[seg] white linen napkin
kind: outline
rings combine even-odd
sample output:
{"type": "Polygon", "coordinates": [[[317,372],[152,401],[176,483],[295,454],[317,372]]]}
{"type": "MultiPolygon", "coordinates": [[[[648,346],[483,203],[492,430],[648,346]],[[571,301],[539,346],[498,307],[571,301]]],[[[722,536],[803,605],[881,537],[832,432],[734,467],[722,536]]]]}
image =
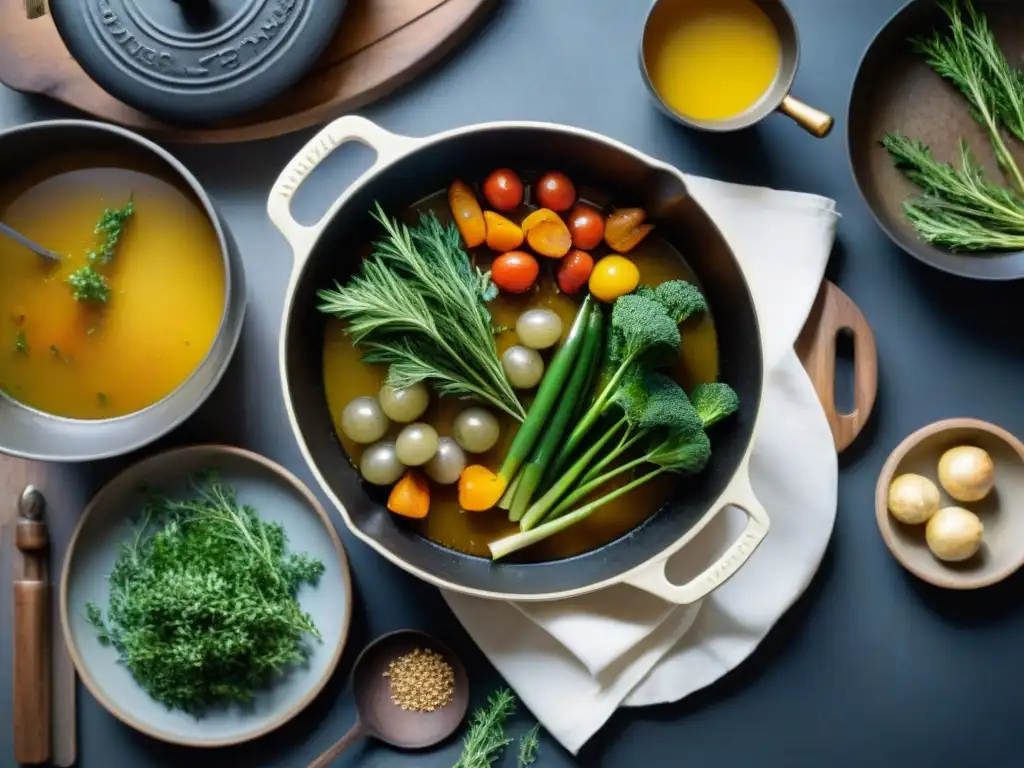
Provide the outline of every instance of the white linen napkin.
{"type": "MultiPolygon", "coordinates": [[[[821,284],[838,220],[834,201],[811,195],[737,185],[687,176],[690,191],[718,225],[744,267],[759,315],[767,374],[761,426],[750,464],[753,489],[772,517],[772,531],[742,570],[700,604],[681,608],[624,585],[565,601],[521,604],[483,600],[443,590],[446,601],[477,644],[548,731],[574,755],[619,706],[639,706],[677,700],[715,681],[750,655],[771,627],[804,591],[816,571],[830,536],[836,513],[837,462],[830,432],[814,391],[792,348],[821,284]]],[[[698,537],[669,561],[668,573],[677,584],[702,571],[739,534],[745,521],[741,511],[729,509],[720,514],[698,537]]]]}

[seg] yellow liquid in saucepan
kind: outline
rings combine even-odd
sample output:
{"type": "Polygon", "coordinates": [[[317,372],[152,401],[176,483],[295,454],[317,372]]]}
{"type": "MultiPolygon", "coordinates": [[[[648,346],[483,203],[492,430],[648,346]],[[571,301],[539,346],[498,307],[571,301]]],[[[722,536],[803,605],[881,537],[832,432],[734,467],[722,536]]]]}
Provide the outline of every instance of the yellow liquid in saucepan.
{"type": "Polygon", "coordinates": [[[85,419],[103,419],[131,413],[158,402],[181,385],[205,358],[219,329],[225,306],[225,272],[218,237],[202,206],[192,196],[162,178],[131,168],[95,165],[80,157],[49,164],[44,170],[0,184],[0,220],[36,242],[64,256],[61,265],[53,266],[9,239],[0,237],[0,386],[7,395],[27,405],[55,415],[85,419]],[[105,208],[122,208],[131,195],[136,213],[127,222],[112,262],[97,269],[108,277],[112,295],[105,305],[75,301],[65,278],[86,263],[86,252],[100,243],[92,231],[105,208]]]}
{"type": "Polygon", "coordinates": [[[699,120],[721,120],[737,116],[754,106],[773,84],[781,65],[781,45],[775,28],[768,16],[751,0],[665,0],[653,12],[644,42],[644,57],[653,86],[670,108],[682,115],[699,120]]]}

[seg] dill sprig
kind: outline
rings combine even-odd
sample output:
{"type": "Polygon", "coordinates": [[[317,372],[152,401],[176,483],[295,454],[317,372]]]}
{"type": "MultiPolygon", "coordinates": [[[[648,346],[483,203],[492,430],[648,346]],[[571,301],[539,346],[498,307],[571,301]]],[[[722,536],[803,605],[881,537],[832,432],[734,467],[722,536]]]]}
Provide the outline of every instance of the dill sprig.
{"type": "Polygon", "coordinates": [[[460,758],[453,768],[490,768],[501,755],[504,749],[513,740],[505,735],[505,722],[515,712],[516,698],[509,689],[500,689],[489,696],[487,706],[477,710],[474,714],[464,742],[463,750],[460,758]]]}
{"type": "Polygon", "coordinates": [[[537,723],[528,732],[521,737],[517,756],[517,768],[526,768],[536,762],[536,754],[539,747],[539,741],[538,737],[540,725],[537,723]]]}
{"type": "Polygon", "coordinates": [[[364,260],[359,271],[344,287],[336,282],[334,290],[319,290],[319,310],[347,322],[347,332],[362,350],[365,362],[390,365],[388,383],[397,388],[403,388],[428,380],[438,394],[480,400],[504,411],[522,422],[526,413],[505,376],[495,344],[494,329],[486,304],[498,291],[488,276],[470,263],[455,225],[443,226],[433,213],[424,215],[413,229],[387,217],[378,204],[374,216],[384,229],[385,238],[375,243],[373,253],[364,260]]]}
{"type": "Polygon", "coordinates": [[[85,301],[103,303],[109,300],[111,291],[107,278],[96,270],[94,266],[108,264],[113,258],[127,221],[134,213],[133,202],[130,197],[127,203],[122,209],[104,209],[99,220],[95,226],[93,233],[104,237],[103,241],[94,249],[87,252],[87,263],[69,276],[66,282],[71,286],[73,298],[77,301],[85,301]]]}
{"type": "Polygon", "coordinates": [[[303,662],[308,654],[305,635],[320,636],[310,616],[302,612],[295,595],[302,584],[315,584],[325,570],[322,563],[305,555],[286,554],[286,534],[279,524],[263,522],[252,507],[238,503],[233,489],[219,480],[215,472],[205,472],[191,479],[192,497],[180,501],[158,494],[149,499],[131,539],[123,543],[109,579],[110,593],[106,619],[97,604],[86,604],[87,619],[98,629],[100,642],[113,645],[139,685],[158,701],[198,716],[212,706],[234,702],[250,702],[256,689],[279,677],[289,665],[303,662]]]}

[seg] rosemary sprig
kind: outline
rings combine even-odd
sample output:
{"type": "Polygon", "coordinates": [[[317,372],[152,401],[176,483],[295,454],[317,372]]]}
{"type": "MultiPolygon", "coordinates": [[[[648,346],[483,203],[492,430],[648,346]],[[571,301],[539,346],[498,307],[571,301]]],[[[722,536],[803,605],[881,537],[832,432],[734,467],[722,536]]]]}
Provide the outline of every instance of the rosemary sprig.
{"type": "Polygon", "coordinates": [[[347,332],[363,351],[365,361],[390,365],[389,383],[400,388],[428,380],[440,394],[478,399],[504,411],[521,421],[526,413],[508,382],[496,350],[491,317],[485,303],[497,292],[489,278],[472,265],[463,249],[457,227],[444,227],[432,213],[421,217],[420,223],[411,229],[387,217],[378,204],[374,216],[384,229],[386,237],[374,245],[373,253],[364,260],[360,270],[345,286],[335,283],[335,290],[319,290],[320,310],[347,322],[347,332]]]}
{"type": "Polygon", "coordinates": [[[941,76],[954,84],[966,97],[972,108],[972,115],[987,131],[999,164],[1012,179],[1019,191],[1024,192],[1024,178],[1000,132],[1000,120],[1009,117],[1011,125],[1024,131],[1024,123],[1016,110],[1020,100],[1019,82],[996,43],[988,25],[976,12],[970,0],[938,0],[938,5],[951,21],[947,36],[936,30],[931,36],[914,38],[911,42],[915,50],[925,55],[929,66],[941,76]],[[961,2],[966,10],[969,27],[965,25],[961,2]]]}
{"type": "Polygon", "coordinates": [[[509,689],[500,689],[489,697],[487,706],[475,712],[465,739],[463,751],[459,760],[452,768],[490,768],[500,756],[505,748],[513,740],[505,735],[505,722],[515,712],[516,698],[509,689]]]}
{"type": "Polygon", "coordinates": [[[536,762],[536,753],[539,747],[538,735],[540,726],[538,722],[528,732],[521,737],[517,756],[517,768],[526,768],[536,762]]]}

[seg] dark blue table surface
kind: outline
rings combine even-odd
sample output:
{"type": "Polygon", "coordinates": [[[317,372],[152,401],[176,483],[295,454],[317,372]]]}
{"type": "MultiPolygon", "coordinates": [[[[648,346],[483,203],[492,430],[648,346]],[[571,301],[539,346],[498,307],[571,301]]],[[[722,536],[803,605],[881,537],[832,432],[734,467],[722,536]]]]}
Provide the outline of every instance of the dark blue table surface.
{"type": "MultiPolygon", "coordinates": [[[[789,0],[804,46],[795,94],[837,116],[835,133],[823,142],[810,138],[779,115],[743,134],[721,137],[697,135],[672,125],[651,107],[636,66],[638,40],[648,3],[641,0],[508,0],[495,19],[449,61],[364,114],[393,131],[419,135],[484,120],[533,119],[578,125],[612,136],[690,172],[735,181],[817,193],[836,199],[843,217],[828,274],[857,301],[876,332],[880,362],[879,398],[870,432],[841,459],[838,521],[826,557],[809,590],[747,662],[714,686],[678,704],[618,712],[576,758],[548,738],[542,745],[540,768],[652,766],[927,767],[976,765],[1003,768],[1024,764],[1024,614],[1020,577],[981,593],[955,594],[932,589],[904,573],[884,548],[874,522],[873,495],[876,477],[887,455],[905,435],[927,422],[954,415],[988,419],[1024,436],[1024,335],[1019,331],[1024,284],[988,285],[961,281],[929,270],[898,251],[876,227],[853,184],[845,151],[846,102],[859,58],[875,32],[902,0],[789,0]]],[[[268,142],[224,147],[172,147],[220,204],[247,262],[250,307],[241,348],[221,388],[195,418],[165,442],[221,441],[242,444],[287,465],[315,488],[289,429],[279,395],[276,342],[290,253],[264,213],[267,193],[278,172],[312,133],[308,131],[268,142]]],[[[302,766],[345,731],[355,716],[347,679],[356,651],[373,636],[402,627],[422,627],[453,644],[469,664],[475,705],[502,681],[453,618],[435,589],[414,580],[341,530],[350,557],[357,596],[349,647],[332,682],[306,712],[276,733],[248,745],[215,752],[169,747],[134,732],[109,715],[80,687],[80,767],[85,768],[145,768],[151,766],[302,766]]],[[[312,221],[367,161],[364,153],[345,150],[312,177],[298,198],[297,210],[312,221]]],[[[430,754],[403,755],[375,745],[356,747],[337,766],[446,767],[455,763],[460,747],[454,742],[430,754]]],[[[28,98],[0,88],[0,127],[69,114],[44,99],[28,98]]],[[[62,471],[86,496],[125,464],[121,461],[62,471]]],[[[11,760],[10,717],[0,715],[0,765],[11,760]]],[[[533,723],[525,710],[513,722],[517,734],[533,723]]],[[[9,691],[9,661],[0,670],[0,690],[9,691]]],[[[511,753],[499,766],[515,765],[511,753]]]]}

